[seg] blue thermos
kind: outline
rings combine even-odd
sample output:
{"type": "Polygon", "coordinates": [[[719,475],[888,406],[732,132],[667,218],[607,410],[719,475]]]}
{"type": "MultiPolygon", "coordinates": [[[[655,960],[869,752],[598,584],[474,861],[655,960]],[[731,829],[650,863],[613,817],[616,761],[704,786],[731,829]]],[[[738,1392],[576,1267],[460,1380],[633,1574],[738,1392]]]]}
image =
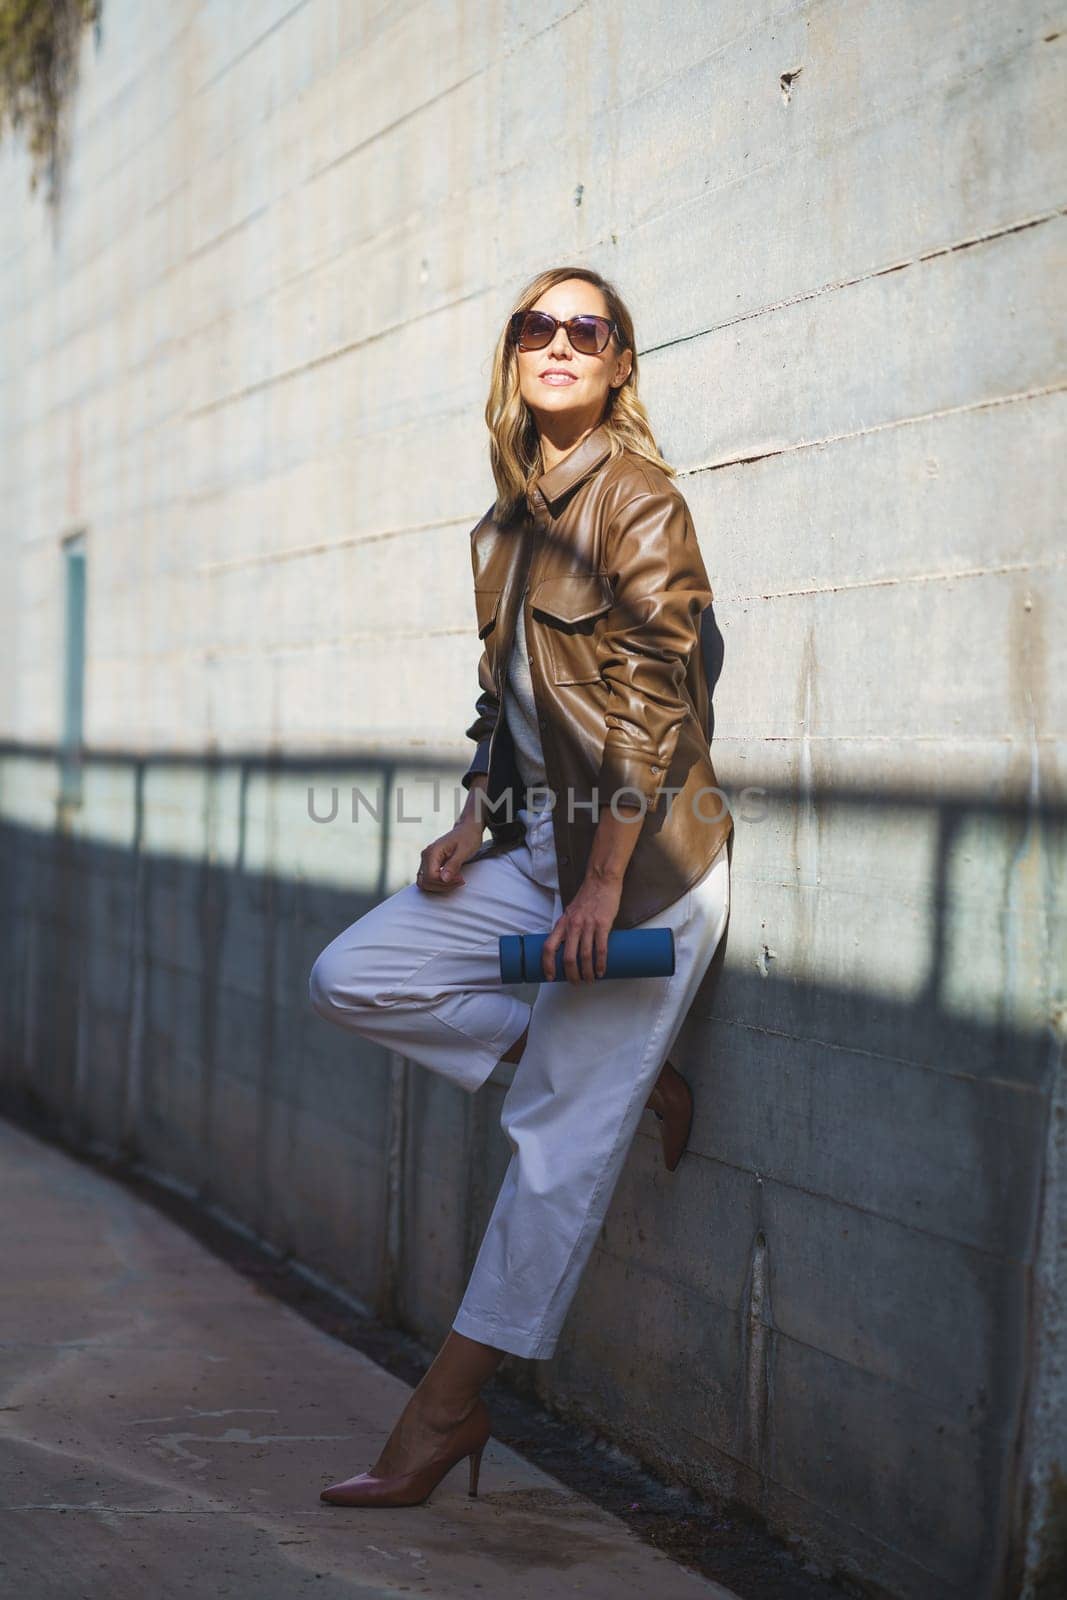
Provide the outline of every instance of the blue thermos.
{"type": "MultiPolygon", "coordinates": [[[[673,975],[675,968],[673,929],[659,928],[613,930],[608,934],[606,964],[603,980],[611,979],[673,975]]],[[[545,981],[542,968],[542,952],[547,933],[527,933],[499,937],[501,980],[508,984],[545,981]]],[[[561,943],[556,952],[556,971],[554,981],[568,981],[564,967],[564,947],[561,943]]],[[[579,957],[579,972],[583,961],[579,957]]]]}

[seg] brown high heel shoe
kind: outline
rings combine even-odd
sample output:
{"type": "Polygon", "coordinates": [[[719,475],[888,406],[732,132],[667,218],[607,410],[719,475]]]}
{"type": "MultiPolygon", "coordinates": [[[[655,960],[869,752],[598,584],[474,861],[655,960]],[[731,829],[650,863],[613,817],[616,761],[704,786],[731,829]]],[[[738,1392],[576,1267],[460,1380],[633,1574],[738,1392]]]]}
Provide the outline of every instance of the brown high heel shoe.
{"type": "Polygon", "coordinates": [[[686,1080],[667,1058],[664,1063],[656,1084],[646,1102],[646,1107],[653,1110],[661,1124],[662,1145],[665,1164],[669,1171],[674,1171],[687,1146],[693,1118],[693,1099],[691,1090],[686,1080]]]}
{"type": "Polygon", "coordinates": [[[320,1500],[343,1506],[411,1506],[423,1503],[448,1472],[465,1456],[470,1456],[468,1496],[476,1497],[482,1451],[491,1435],[491,1418],[485,1402],[479,1397],[473,1409],[454,1429],[443,1451],[421,1467],[409,1473],[383,1477],[366,1472],[334,1484],[321,1491],[320,1500]]]}

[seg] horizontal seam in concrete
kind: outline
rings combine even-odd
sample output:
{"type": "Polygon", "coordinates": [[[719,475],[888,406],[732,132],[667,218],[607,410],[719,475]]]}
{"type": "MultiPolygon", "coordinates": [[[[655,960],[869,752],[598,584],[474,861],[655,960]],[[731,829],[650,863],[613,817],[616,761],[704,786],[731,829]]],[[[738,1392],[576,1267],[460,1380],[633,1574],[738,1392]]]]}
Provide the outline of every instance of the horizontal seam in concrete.
{"type": "Polygon", "coordinates": [[[650,354],[717,333],[751,320],[818,299],[825,295],[875,280],[923,263],[993,242],[1010,235],[1032,229],[1067,214],[1067,206],[1059,205],[1044,211],[944,245],[940,245],[866,272],[830,281],[781,300],[768,303],[725,320],[641,351],[642,358],[650,354]]]}
{"type": "Polygon", "coordinates": [[[771,1183],[781,1190],[820,1200],[839,1210],[869,1217],[917,1236],[933,1240],[957,1250],[967,1252],[979,1259],[1028,1270],[1033,1264],[1029,1259],[986,1248],[956,1234],[940,1232],[831,1192],[819,1190],[802,1183],[719,1156],[708,1155],[690,1144],[686,1151],[686,1156],[753,1178],[759,1184],[771,1183]]]}
{"type": "Polygon", "coordinates": [[[936,1067],[910,1057],[895,1057],[884,1052],[874,1051],[808,1034],[797,1034],[733,1018],[720,1018],[714,1019],[752,1034],[783,1040],[791,1044],[815,1045],[828,1052],[839,1052],[844,1055],[862,1057],[875,1064],[912,1069],[935,1074],[937,1078],[968,1083],[983,1087],[993,1087],[1020,1091],[1044,1101],[1047,1097],[1046,1091],[1034,1085],[1020,1081],[963,1072],[936,1067]]]}
{"type": "MultiPolygon", "coordinates": [[[[767,591],[738,592],[725,596],[720,588],[717,595],[718,604],[742,604],[749,601],[860,590],[883,586],[901,586],[913,583],[933,583],[1015,573],[1056,571],[1067,564],[1067,557],[928,572],[901,573],[846,582],[767,591]]],[[[323,542],[201,564],[192,569],[199,577],[211,577],[289,561],[325,555],[339,549],[349,549],[426,532],[467,525],[462,519],[449,519],[438,523],[420,524],[367,536],[358,536],[329,543],[323,542]]],[[[333,642],[361,638],[376,640],[385,637],[422,637],[470,632],[470,628],[461,625],[441,628],[423,628],[338,636],[333,642]]]]}
{"type": "MultiPolygon", "coordinates": [[[[950,1420],[954,1431],[968,1436],[971,1428],[957,1422],[958,1414],[949,1399],[924,1390],[870,1366],[863,1365],[826,1347],[805,1339],[785,1328],[772,1317],[771,1321],[760,1320],[780,1339],[800,1349],[810,1351],[848,1370],[914,1397],[935,1408],[950,1420]]],[[[722,1299],[717,1299],[681,1280],[677,1274],[653,1271],[643,1262],[610,1250],[598,1242],[593,1254],[604,1256],[615,1264],[653,1277],[668,1286],[679,1287],[716,1307],[731,1318],[745,1314],[745,1307],[722,1299]]],[[[986,1424],[979,1429],[1006,1444],[1014,1438],[1014,1421],[1007,1420],[1000,1426],[986,1424]]]]}
{"type": "Polygon", "coordinates": [[[324,175],[342,166],[355,157],[367,151],[382,140],[406,124],[421,117],[426,111],[487,74],[485,69],[479,69],[453,81],[436,93],[412,106],[391,121],[375,128],[364,138],[307,175],[301,187],[315,183],[324,175]]]}
{"type": "Polygon", "coordinates": [[[677,476],[682,477],[756,463],[779,456],[791,455],[852,439],[865,437],[889,430],[1020,402],[1062,392],[1067,388],[1066,380],[998,396],[993,396],[873,424],[866,427],[776,447],[748,455],[735,455],[688,469],[679,469],[677,476]]]}
{"type": "Polygon", "coordinates": [[[1057,570],[1067,565],[1067,556],[1043,561],[1031,561],[965,568],[950,569],[938,572],[896,574],[835,584],[811,585],[804,587],[729,596],[729,604],[743,603],[749,601],[861,590],[882,586],[901,587],[908,584],[937,583],[1015,573],[1043,573],[1057,570]]]}
{"type": "Polygon", "coordinates": [[[206,79],[194,88],[192,98],[197,98],[206,92],[258,49],[262,43],[290,21],[292,17],[305,8],[312,0],[295,0],[294,4],[284,13],[273,20],[261,33],[257,35],[223,65],[212,77],[206,79]]]}
{"type": "MultiPolygon", "coordinates": [[[[444,517],[428,522],[419,522],[385,529],[370,533],[344,536],[332,541],[319,540],[309,544],[199,564],[191,570],[202,576],[243,570],[260,565],[272,565],[276,562],[299,559],[352,549],[427,533],[439,533],[448,529],[461,527],[466,531],[478,520],[476,516],[444,517]]],[[[206,498],[225,498],[224,490],[222,496],[199,497],[199,504],[206,498]]]]}
{"type": "Polygon", "coordinates": [[[367,348],[399,332],[403,332],[422,321],[452,311],[466,303],[483,298],[483,289],[477,288],[442,305],[435,306],[397,322],[380,327],[368,334],[326,351],[296,366],[274,374],[209,401],[184,413],[185,420],[201,417],[284,383],[298,378],[355,351],[367,348]]]}
{"type": "MultiPolygon", "coordinates": [[[[490,59],[487,64],[451,81],[437,92],[422,100],[391,121],[378,126],[357,143],[308,174],[304,182],[310,184],[367,150],[399,128],[414,120],[467,86],[491,75],[497,64],[496,59],[490,59]]],[[[512,49],[505,48],[500,59],[505,60],[519,50],[527,49],[531,41],[551,32],[586,8],[588,0],[581,0],[570,11],[552,19],[545,27],[523,36],[512,49]]],[[[445,197],[445,203],[451,199],[450,195],[445,197]]]]}

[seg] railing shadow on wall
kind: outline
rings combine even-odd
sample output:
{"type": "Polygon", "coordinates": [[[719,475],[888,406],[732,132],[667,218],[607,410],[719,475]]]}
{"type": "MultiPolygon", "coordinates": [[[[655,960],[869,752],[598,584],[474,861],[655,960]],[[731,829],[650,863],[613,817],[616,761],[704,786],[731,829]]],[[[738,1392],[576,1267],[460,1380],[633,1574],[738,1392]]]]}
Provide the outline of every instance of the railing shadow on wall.
{"type": "MultiPolygon", "coordinates": [[[[1054,1100],[1062,1090],[1062,1018],[1050,1015],[1063,932],[1053,886],[1064,859],[1065,811],[1031,794],[1016,801],[847,787],[761,788],[767,846],[736,809],[732,923],[742,909],[746,960],[731,961],[728,931],[673,1051],[699,1103],[691,1149],[673,1180],[658,1169],[658,1125],[645,1118],[555,1359],[510,1366],[546,1399],[565,1399],[694,1488],[729,1493],[787,1527],[798,1494],[831,1548],[886,1540],[883,1572],[933,1595],[948,1581],[979,1597],[1016,1559],[1034,1348],[1033,1276],[1039,1253],[1054,1100]]],[[[62,749],[8,741],[0,745],[3,1101],[41,1110],[77,1145],[104,1147],[165,1177],[352,1294],[377,1315],[434,1341],[449,1328],[509,1154],[496,1115],[514,1069],[503,1063],[475,1097],[324,1023],[309,1007],[307,978],[315,956],[344,926],[413,877],[421,846],[449,826],[463,798],[450,756],[86,751],[78,804],[58,800],[62,749]],[[350,827],[324,825],[335,786],[346,801],[354,786],[381,812],[350,827]],[[435,801],[416,825],[404,789],[435,801]]]]}

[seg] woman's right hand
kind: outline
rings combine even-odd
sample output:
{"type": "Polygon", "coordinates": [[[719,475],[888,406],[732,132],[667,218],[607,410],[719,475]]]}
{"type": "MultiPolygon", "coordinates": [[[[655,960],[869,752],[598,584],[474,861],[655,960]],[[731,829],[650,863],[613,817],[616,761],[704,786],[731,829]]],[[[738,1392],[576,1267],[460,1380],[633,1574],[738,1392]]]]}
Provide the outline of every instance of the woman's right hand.
{"type": "Polygon", "coordinates": [[[416,885],[428,893],[446,893],[465,882],[461,869],[463,864],[480,846],[484,833],[484,824],[469,817],[461,817],[453,828],[425,847],[421,854],[421,864],[416,875],[416,885]]]}

